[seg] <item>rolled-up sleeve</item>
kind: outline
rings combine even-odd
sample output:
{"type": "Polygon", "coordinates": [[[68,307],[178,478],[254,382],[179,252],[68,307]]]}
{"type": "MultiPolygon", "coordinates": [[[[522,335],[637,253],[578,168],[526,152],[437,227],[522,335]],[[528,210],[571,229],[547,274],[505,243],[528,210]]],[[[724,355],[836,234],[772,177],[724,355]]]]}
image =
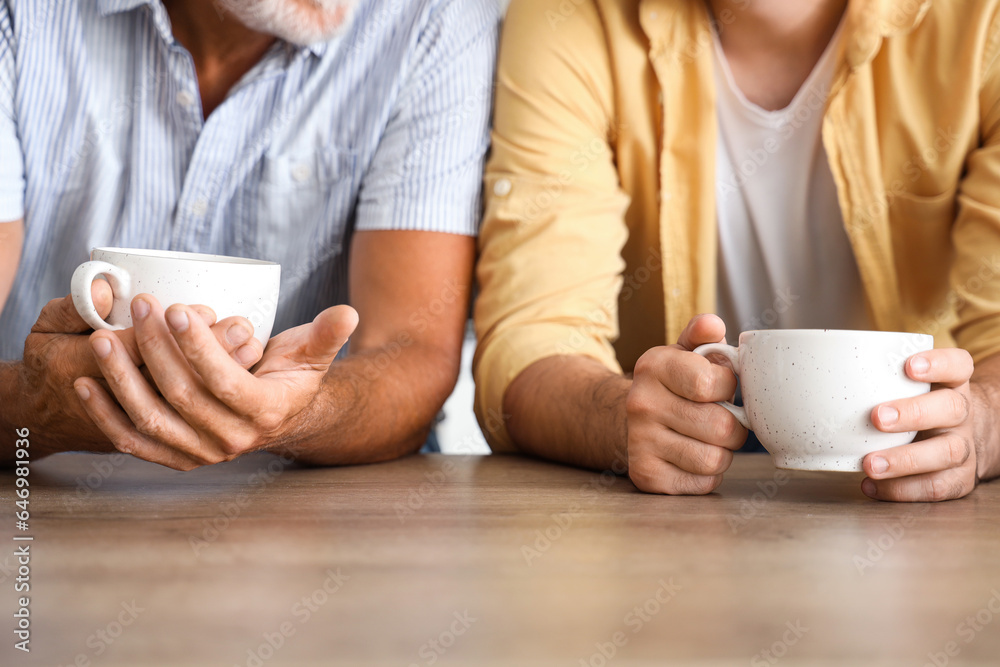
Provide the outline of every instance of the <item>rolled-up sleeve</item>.
{"type": "MultiPolygon", "coordinates": [[[[957,344],[969,351],[977,362],[1000,352],[1000,41],[994,40],[993,49],[985,54],[983,83],[980,96],[981,145],[967,157],[965,176],[960,185],[958,200],[959,210],[953,231],[955,258],[952,265],[951,280],[957,306],[958,321],[952,332],[957,344]]],[[[995,20],[993,35],[1000,27],[995,20]]]]}
{"type": "Polygon", "coordinates": [[[508,386],[526,367],[543,358],[565,355],[588,355],[615,372],[621,372],[612,343],[618,336],[618,299],[624,267],[621,252],[628,235],[624,214],[630,200],[620,187],[614,159],[613,90],[607,47],[595,6],[589,2],[561,5],[554,0],[513,0],[504,26],[498,70],[492,152],[485,178],[486,211],[480,235],[480,258],[477,270],[480,293],[474,310],[478,344],[474,365],[477,418],[494,452],[516,450],[507,433],[502,402],[508,386]]]}
{"type": "Polygon", "coordinates": [[[15,89],[15,59],[14,40],[7,2],[0,1],[0,222],[8,222],[21,219],[24,213],[24,194],[25,186],[23,153],[19,139],[14,109],[15,89]]]}

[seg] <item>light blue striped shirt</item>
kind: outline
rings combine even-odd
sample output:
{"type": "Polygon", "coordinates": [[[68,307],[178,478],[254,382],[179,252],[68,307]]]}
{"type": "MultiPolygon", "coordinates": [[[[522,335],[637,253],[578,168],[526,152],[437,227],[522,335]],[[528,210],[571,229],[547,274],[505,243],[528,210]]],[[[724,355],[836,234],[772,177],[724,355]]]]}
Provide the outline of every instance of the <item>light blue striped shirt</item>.
{"type": "Polygon", "coordinates": [[[244,256],[278,261],[282,266],[281,298],[275,332],[311,320],[322,308],[347,301],[347,254],[353,230],[421,230],[473,235],[478,228],[483,158],[486,153],[499,13],[495,0],[362,0],[350,28],[334,41],[300,49],[279,41],[231,91],[225,101],[204,122],[192,56],[175,41],[161,0],[0,0],[0,222],[25,218],[25,246],[14,288],[0,319],[0,359],[16,359],[44,303],[68,293],[71,274],[94,246],[144,247],[244,256]]]}

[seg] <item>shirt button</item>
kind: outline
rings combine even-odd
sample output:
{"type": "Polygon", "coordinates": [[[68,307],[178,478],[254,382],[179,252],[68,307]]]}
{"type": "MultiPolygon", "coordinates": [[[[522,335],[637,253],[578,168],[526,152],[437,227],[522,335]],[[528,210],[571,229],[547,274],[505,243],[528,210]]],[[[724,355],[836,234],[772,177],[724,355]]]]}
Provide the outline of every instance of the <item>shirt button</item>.
{"type": "Polygon", "coordinates": [[[494,195],[501,197],[505,197],[510,194],[512,187],[511,182],[505,178],[501,178],[495,182],[493,189],[494,195]]]}
{"type": "Polygon", "coordinates": [[[674,288],[672,291],[673,296],[677,297],[678,296],[681,294],[681,290],[678,288],[674,288]]]}
{"type": "Polygon", "coordinates": [[[179,105],[185,108],[189,108],[194,105],[196,100],[194,96],[191,92],[187,91],[179,91],[176,96],[176,100],[179,105]]]}
{"type": "Polygon", "coordinates": [[[291,173],[293,179],[297,182],[302,183],[308,181],[311,175],[311,170],[309,166],[305,164],[300,164],[293,167],[291,173]]]}
{"type": "Polygon", "coordinates": [[[203,216],[208,210],[208,202],[205,198],[201,198],[192,203],[191,207],[191,211],[194,215],[199,216],[203,216]]]}

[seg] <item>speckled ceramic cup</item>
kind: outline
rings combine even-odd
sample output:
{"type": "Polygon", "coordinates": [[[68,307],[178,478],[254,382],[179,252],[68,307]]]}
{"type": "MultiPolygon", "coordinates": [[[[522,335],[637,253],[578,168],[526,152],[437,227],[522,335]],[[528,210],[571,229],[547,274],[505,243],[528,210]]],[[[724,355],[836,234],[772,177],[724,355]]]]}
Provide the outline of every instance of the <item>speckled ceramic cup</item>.
{"type": "Polygon", "coordinates": [[[871,411],[880,403],[927,393],[931,385],[909,379],[903,367],[908,356],[934,348],[930,335],[892,332],[824,330],[760,330],[741,333],[738,348],[723,344],[702,345],[693,351],[704,356],[717,353],[727,358],[740,381],[744,407],[721,402],[746,428],[753,430],[780,469],[862,471],[862,459],[868,453],[912,442],[916,432],[882,433],[871,424],[871,411]]]}
{"type": "Polygon", "coordinates": [[[119,330],[132,326],[130,306],[133,297],[142,293],[152,294],[165,308],[178,303],[188,305],[206,305],[213,309],[220,320],[232,316],[243,316],[253,324],[255,337],[265,346],[269,338],[276,314],[280,281],[280,265],[272,262],[224,256],[168,251],[114,248],[95,248],[91,254],[91,260],[79,266],[72,277],[71,294],[77,310],[86,323],[95,329],[119,330]],[[114,295],[114,303],[107,321],[101,319],[92,302],[91,283],[100,275],[106,276],[114,295]]]}

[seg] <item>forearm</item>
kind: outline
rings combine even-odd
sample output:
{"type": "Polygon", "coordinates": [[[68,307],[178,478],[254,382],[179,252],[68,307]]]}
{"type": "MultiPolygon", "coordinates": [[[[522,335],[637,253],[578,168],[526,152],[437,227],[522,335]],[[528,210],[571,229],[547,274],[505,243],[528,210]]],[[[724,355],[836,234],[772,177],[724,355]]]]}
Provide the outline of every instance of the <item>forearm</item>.
{"type": "Polygon", "coordinates": [[[0,467],[8,467],[14,464],[15,457],[15,430],[29,428],[32,458],[36,458],[59,451],[63,434],[55,432],[46,422],[46,411],[44,406],[37,405],[32,392],[26,387],[23,362],[0,362],[0,423],[0,467]]]}
{"type": "Polygon", "coordinates": [[[14,221],[16,222],[0,223],[0,312],[2,312],[13,285],[14,279],[19,267],[23,242],[23,221],[14,221]]]}
{"type": "Polygon", "coordinates": [[[441,349],[414,344],[403,349],[376,349],[352,355],[332,365],[317,397],[294,421],[294,427],[268,449],[311,465],[339,465],[369,463],[390,460],[415,451],[425,442],[432,423],[454,386],[458,368],[457,353],[447,353],[441,349]]]}
{"type": "Polygon", "coordinates": [[[17,411],[17,403],[18,365],[12,362],[0,362],[0,407],[0,450],[0,467],[8,467],[13,464],[15,451],[15,430],[26,427],[17,411]]]}
{"type": "Polygon", "coordinates": [[[977,476],[982,481],[1000,477],[1000,420],[998,416],[1000,412],[1000,355],[995,355],[977,364],[971,380],[973,406],[972,406],[976,429],[975,436],[977,455],[977,476]]]}
{"type": "Polygon", "coordinates": [[[33,459],[59,452],[82,450],[100,452],[113,452],[114,448],[104,435],[96,428],[87,416],[74,409],[68,411],[66,405],[55,405],[66,400],[76,400],[69,397],[70,389],[66,390],[60,400],[45,400],[27,381],[23,362],[0,362],[0,467],[9,467],[14,461],[14,430],[29,428],[33,459]]]}
{"type": "Polygon", "coordinates": [[[592,469],[611,470],[622,475],[627,469],[627,426],[625,405],[631,381],[611,371],[595,360],[581,356],[559,356],[543,359],[531,365],[517,376],[505,392],[503,413],[508,416],[507,428],[512,440],[522,452],[543,458],[592,469]]]}

